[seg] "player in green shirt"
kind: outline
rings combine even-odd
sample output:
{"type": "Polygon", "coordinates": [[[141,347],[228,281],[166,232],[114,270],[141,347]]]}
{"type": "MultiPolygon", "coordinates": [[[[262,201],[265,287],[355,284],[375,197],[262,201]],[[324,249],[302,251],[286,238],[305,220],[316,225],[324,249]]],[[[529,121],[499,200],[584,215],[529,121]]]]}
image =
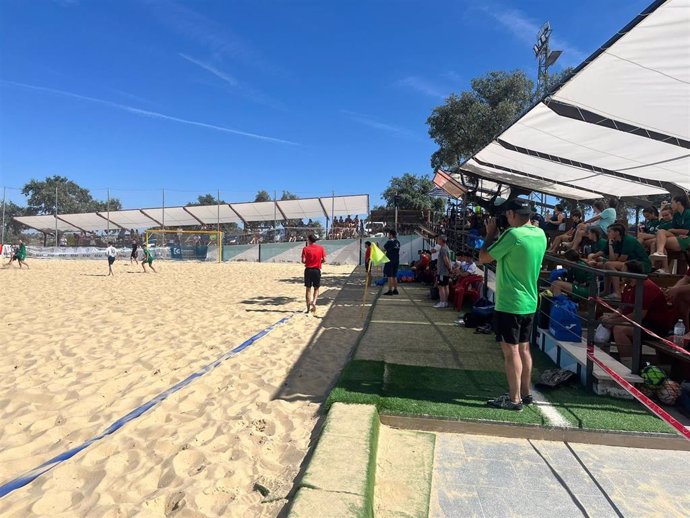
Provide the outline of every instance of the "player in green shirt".
{"type": "Polygon", "coordinates": [[[658,230],[656,236],[656,252],[650,255],[653,260],[661,260],[663,264],[663,270],[668,272],[668,265],[666,249],[673,251],[686,251],[690,246],[690,202],[687,196],[683,195],[677,195],[672,198],[671,207],[673,211],[672,227],[665,230],[658,230]]]}
{"type": "MultiPolygon", "coordinates": [[[[640,261],[643,265],[645,273],[651,272],[651,263],[649,257],[643,247],[634,237],[627,235],[625,227],[619,223],[615,223],[608,228],[608,246],[604,251],[603,256],[605,260],[603,264],[603,270],[623,271],[626,262],[630,260],[640,261]]],[[[603,298],[609,300],[620,300],[620,278],[613,276],[605,277],[605,290],[610,292],[603,298]]]]}
{"type": "Polygon", "coordinates": [[[505,212],[509,226],[497,239],[497,225],[492,217],[486,224],[486,238],[479,257],[481,263],[488,264],[496,261],[495,316],[496,339],[500,342],[505,360],[505,367],[510,392],[486,403],[492,407],[517,411],[521,411],[524,404],[532,404],[532,397],[530,391],[532,364],[529,341],[533,318],[537,308],[538,298],[538,279],[547,243],[543,230],[530,224],[530,217],[532,210],[527,200],[516,198],[503,203],[501,207],[505,212]]]}
{"type": "Polygon", "coordinates": [[[16,247],[10,260],[7,264],[11,264],[12,262],[16,260],[21,270],[23,264],[28,270],[29,268],[28,264],[25,261],[27,254],[26,246],[21,239],[16,247]]]}
{"type": "MultiPolygon", "coordinates": [[[[552,283],[551,288],[554,298],[562,292],[574,295],[579,303],[579,299],[589,297],[589,288],[590,284],[596,282],[596,277],[593,273],[580,269],[569,267],[565,280],[557,280],[552,283]]],[[[572,249],[565,252],[564,259],[583,266],[589,266],[586,262],[582,260],[579,253],[572,249]]]]}
{"type": "Polygon", "coordinates": [[[157,273],[155,269],[152,264],[154,259],[153,254],[148,245],[145,241],[142,246],[144,256],[142,260],[142,267],[145,273],[147,274],[146,265],[147,263],[151,269],[155,273],[157,273]]]}

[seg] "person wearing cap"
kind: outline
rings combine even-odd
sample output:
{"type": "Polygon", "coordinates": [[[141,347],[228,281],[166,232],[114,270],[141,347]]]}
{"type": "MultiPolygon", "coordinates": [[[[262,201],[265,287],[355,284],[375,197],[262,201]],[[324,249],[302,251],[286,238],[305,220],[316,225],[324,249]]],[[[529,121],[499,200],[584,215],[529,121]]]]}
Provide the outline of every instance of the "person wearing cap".
{"type": "Polygon", "coordinates": [[[486,402],[489,406],[521,412],[523,406],[533,403],[530,389],[532,365],[529,341],[533,318],[537,308],[538,298],[538,279],[547,241],[543,230],[530,224],[531,208],[527,200],[516,198],[502,204],[499,208],[506,216],[509,226],[499,237],[495,217],[486,221],[486,238],[479,257],[480,261],[486,265],[496,261],[495,322],[496,340],[500,342],[504,356],[509,393],[486,402]]]}

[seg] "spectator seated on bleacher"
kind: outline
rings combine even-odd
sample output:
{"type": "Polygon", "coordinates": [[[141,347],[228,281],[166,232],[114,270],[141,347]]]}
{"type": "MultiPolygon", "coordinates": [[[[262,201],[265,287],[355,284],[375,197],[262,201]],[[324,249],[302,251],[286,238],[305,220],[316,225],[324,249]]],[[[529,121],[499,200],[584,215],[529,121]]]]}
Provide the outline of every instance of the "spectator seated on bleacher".
{"type": "Polygon", "coordinates": [[[572,244],[577,227],[582,222],[582,213],[578,208],[572,211],[569,223],[569,228],[567,228],[565,233],[559,235],[554,238],[548,250],[549,253],[557,253],[563,245],[567,247],[572,244]]]}
{"type": "Polygon", "coordinates": [[[588,220],[578,225],[575,234],[571,248],[578,249],[588,230],[589,225],[593,224],[601,228],[604,234],[608,229],[609,225],[613,224],[616,218],[616,208],[619,202],[614,197],[608,200],[608,208],[605,208],[605,203],[601,200],[596,200],[592,205],[595,215],[588,220]]]}
{"type": "MultiPolygon", "coordinates": [[[[638,261],[643,265],[644,273],[650,273],[651,269],[651,263],[648,255],[640,243],[633,237],[626,234],[626,229],[622,224],[614,223],[608,227],[608,242],[602,251],[596,252],[593,256],[596,260],[595,267],[607,270],[618,271],[622,271],[627,261],[633,260],[638,261]]],[[[618,277],[613,276],[605,277],[605,290],[608,294],[604,298],[610,300],[621,300],[620,282],[618,277]]]]}
{"type": "Polygon", "coordinates": [[[652,207],[645,207],[642,212],[645,221],[638,226],[636,237],[646,250],[651,250],[651,245],[656,242],[656,233],[662,221],[659,217],[659,212],[656,207],[650,206],[652,207]]]}
{"type": "MultiPolygon", "coordinates": [[[[669,303],[671,303],[679,314],[679,318],[683,318],[686,329],[688,332],[684,337],[686,341],[690,339],[690,267],[689,265],[685,274],[671,287],[666,290],[665,294],[669,303]]],[[[686,263],[690,265],[690,251],[685,251],[686,263]]]]}
{"type": "MultiPolygon", "coordinates": [[[[679,317],[675,307],[669,304],[663,291],[650,278],[643,281],[643,293],[641,325],[662,337],[666,337],[672,330],[679,317]]],[[[619,356],[623,358],[628,358],[632,356],[632,347],[633,327],[621,316],[616,313],[607,313],[602,316],[601,323],[607,327],[613,329],[613,338],[617,347],[619,356]]],[[[622,293],[621,300],[621,313],[632,318],[635,301],[635,287],[639,280],[629,279],[622,293]]],[[[644,264],[640,261],[630,260],[624,264],[622,271],[632,273],[642,274],[646,273],[644,264]]]]}
{"type": "Polygon", "coordinates": [[[566,216],[562,205],[557,204],[554,209],[554,213],[552,214],[548,211],[546,212],[546,216],[544,221],[542,225],[542,229],[546,231],[554,231],[561,230],[560,226],[564,223],[566,216]]]}
{"type": "Polygon", "coordinates": [[[457,259],[453,264],[450,275],[452,282],[465,277],[472,276],[483,275],[483,271],[476,264],[470,251],[466,250],[462,250],[457,255],[457,259]]]}
{"type": "Polygon", "coordinates": [[[677,252],[685,252],[690,246],[690,208],[688,208],[690,202],[686,195],[677,195],[672,198],[671,206],[673,213],[671,228],[657,230],[656,237],[656,251],[650,256],[655,260],[661,260],[663,264],[663,271],[668,272],[669,265],[666,250],[677,252]]]}
{"type": "MultiPolygon", "coordinates": [[[[596,283],[596,276],[592,273],[581,269],[573,268],[568,268],[568,271],[564,279],[555,280],[550,287],[554,297],[564,293],[568,294],[578,302],[589,297],[589,292],[591,283],[596,283]]],[[[588,266],[577,251],[571,249],[566,251],[563,257],[568,261],[579,264],[583,266],[588,266]]]]}

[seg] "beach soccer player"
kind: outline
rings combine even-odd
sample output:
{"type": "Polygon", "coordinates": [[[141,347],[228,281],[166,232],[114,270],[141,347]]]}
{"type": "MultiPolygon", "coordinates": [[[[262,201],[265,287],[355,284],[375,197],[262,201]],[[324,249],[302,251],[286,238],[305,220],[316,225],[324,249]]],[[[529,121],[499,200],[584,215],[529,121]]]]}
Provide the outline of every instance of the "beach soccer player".
{"type": "Polygon", "coordinates": [[[496,283],[495,324],[496,338],[501,344],[505,362],[505,368],[510,392],[486,403],[492,407],[516,411],[521,411],[524,405],[532,404],[531,383],[532,362],[529,341],[533,318],[537,308],[538,294],[537,284],[547,241],[543,230],[530,224],[531,207],[527,201],[516,198],[504,203],[500,206],[505,213],[510,227],[499,236],[495,218],[490,218],[486,223],[486,239],[480,251],[480,261],[486,265],[496,261],[496,283]]]}
{"type": "Polygon", "coordinates": [[[400,243],[397,239],[397,232],[391,229],[388,233],[389,240],[384,244],[384,248],[389,261],[390,262],[384,264],[384,274],[388,279],[388,291],[383,294],[389,296],[399,294],[397,287],[397,273],[399,265],[399,261],[400,243]]]}
{"type": "Polygon", "coordinates": [[[27,253],[26,246],[21,239],[18,244],[14,248],[14,252],[11,257],[7,265],[10,265],[15,259],[18,263],[21,270],[23,264],[25,266],[29,269],[28,265],[25,261],[27,253]]]}
{"type": "Polygon", "coordinates": [[[326,259],[326,254],[325,249],[321,246],[316,244],[316,237],[311,233],[307,239],[307,245],[303,248],[301,258],[302,262],[305,266],[304,277],[304,282],[306,290],[306,304],[307,308],[306,313],[315,313],[321,277],[321,267],[326,259]]]}
{"type": "Polygon", "coordinates": [[[138,253],[137,251],[138,247],[138,243],[136,239],[133,239],[132,242],[131,246],[130,265],[133,261],[138,264],[138,253]]]}
{"type": "Polygon", "coordinates": [[[105,252],[107,257],[108,263],[108,267],[109,271],[108,276],[114,276],[113,269],[112,271],[112,266],[114,263],[117,256],[117,249],[114,247],[112,242],[108,242],[108,246],[105,252]]]}
{"type": "Polygon", "coordinates": [[[147,273],[146,264],[148,264],[151,269],[154,273],[157,273],[153,265],[154,256],[147,243],[143,243],[142,247],[144,255],[142,261],[142,267],[145,273],[147,273]]]}

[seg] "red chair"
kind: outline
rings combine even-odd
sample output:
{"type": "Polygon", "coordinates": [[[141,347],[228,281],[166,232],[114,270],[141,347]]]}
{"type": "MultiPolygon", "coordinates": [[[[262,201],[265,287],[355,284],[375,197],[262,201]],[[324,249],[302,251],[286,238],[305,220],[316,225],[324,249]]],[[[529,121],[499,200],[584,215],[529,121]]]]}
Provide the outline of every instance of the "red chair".
{"type": "Polygon", "coordinates": [[[483,282],[483,276],[471,275],[460,279],[456,282],[452,296],[453,303],[456,310],[461,310],[466,296],[472,303],[476,302],[481,296],[481,289],[483,282]]]}

